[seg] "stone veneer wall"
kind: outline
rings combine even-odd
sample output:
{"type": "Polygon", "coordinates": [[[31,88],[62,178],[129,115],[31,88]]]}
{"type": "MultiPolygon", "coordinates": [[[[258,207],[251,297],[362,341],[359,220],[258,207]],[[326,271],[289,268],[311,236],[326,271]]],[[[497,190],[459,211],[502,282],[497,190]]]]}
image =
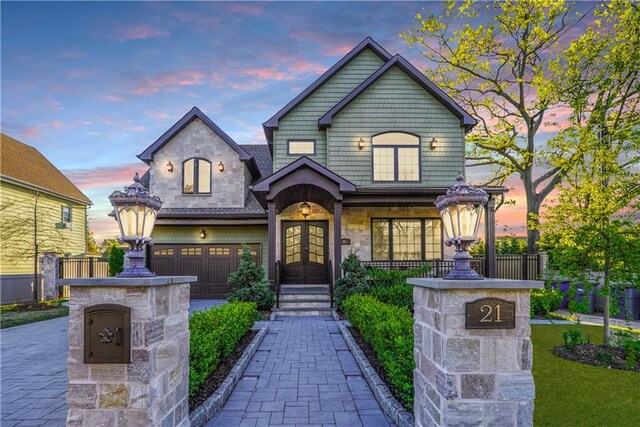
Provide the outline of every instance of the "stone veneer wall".
{"type": "MultiPolygon", "coordinates": [[[[530,340],[529,301],[530,289],[506,290],[445,290],[414,286],[415,321],[414,328],[416,368],[414,372],[414,385],[415,393],[414,412],[417,426],[452,425],[487,426],[531,426],[535,391],[532,373],[532,344],[530,340]],[[499,298],[516,302],[516,329],[465,329],[465,303],[484,297],[499,298]]],[[[485,284],[493,279],[485,279],[485,284]]]]}
{"type": "MultiPolygon", "coordinates": [[[[91,287],[71,285],[69,324],[69,344],[68,371],[69,381],[67,400],[69,407],[67,421],[67,426],[151,426],[164,425],[188,426],[189,342],[188,309],[189,305],[189,283],[154,286],[133,286],[126,281],[156,280],[165,278],[143,279],[112,279],[84,279],[84,283],[97,283],[91,287]],[[102,303],[119,304],[131,307],[131,364],[83,364],[84,318],[84,307],[102,303]],[[118,280],[121,286],[108,285],[118,280]]],[[[83,279],[76,279],[76,284],[83,279]]]]}
{"type": "Polygon", "coordinates": [[[196,118],[177,135],[156,153],[150,165],[150,192],[161,197],[165,208],[212,208],[227,207],[231,208],[244,207],[249,182],[244,182],[249,175],[243,162],[239,160],[239,155],[223,140],[199,119],[196,118]],[[211,194],[207,195],[182,194],[182,162],[193,157],[199,157],[210,161],[212,166],[211,175],[212,180],[211,189],[211,194]],[[170,160],[174,167],[173,172],[166,171],[166,165],[170,160]],[[224,165],[224,171],[220,172],[217,165],[221,160],[224,165]]]}

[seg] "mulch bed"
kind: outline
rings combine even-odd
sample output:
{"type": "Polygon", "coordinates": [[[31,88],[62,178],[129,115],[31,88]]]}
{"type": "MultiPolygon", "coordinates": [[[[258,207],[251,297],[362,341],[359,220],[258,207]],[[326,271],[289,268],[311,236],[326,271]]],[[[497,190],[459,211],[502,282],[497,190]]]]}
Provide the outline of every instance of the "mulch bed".
{"type": "Polygon", "coordinates": [[[349,331],[371,365],[389,389],[394,398],[401,404],[404,406],[404,402],[400,398],[394,387],[389,380],[384,367],[378,359],[373,347],[367,342],[366,342],[357,329],[352,326],[348,326],[349,331]]]}
{"type": "Polygon", "coordinates": [[[554,347],[552,351],[555,355],[564,359],[594,366],[605,367],[609,369],[632,370],[630,371],[640,372],[640,364],[636,364],[635,368],[631,369],[627,368],[626,361],[623,349],[616,347],[606,347],[589,343],[579,344],[571,346],[554,347]]]}
{"type": "Polygon", "coordinates": [[[257,330],[249,330],[240,340],[237,344],[231,355],[224,360],[222,360],[218,367],[209,377],[194,396],[189,398],[189,411],[192,411],[207,400],[218,388],[224,381],[242,355],[244,351],[251,342],[258,332],[257,330]]]}

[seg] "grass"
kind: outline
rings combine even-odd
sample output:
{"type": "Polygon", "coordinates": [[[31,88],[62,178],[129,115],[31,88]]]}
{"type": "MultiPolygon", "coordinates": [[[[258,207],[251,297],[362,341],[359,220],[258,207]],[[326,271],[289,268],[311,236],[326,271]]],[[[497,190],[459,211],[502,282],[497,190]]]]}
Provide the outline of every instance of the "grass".
{"type": "MultiPolygon", "coordinates": [[[[534,426],[543,426],[583,427],[592,426],[639,426],[640,382],[640,374],[634,372],[601,368],[564,360],[551,353],[552,348],[563,344],[561,334],[563,330],[578,327],[573,325],[532,325],[532,339],[534,347],[534,360],[533,373],[536,390],[534,417],[534,426]]],[[[592,343],[602,344],[602,327],[581,325],[580,327],[592,343]]]]}
{"type": "Polygon", "coordinates": [[[61,305],[64,300],[57,300],[38,303],[31,303],[15,304],[0,306],[0,329],[2,329],[60,317],[67,316],[69,312],[68,307],[61,305]]]}

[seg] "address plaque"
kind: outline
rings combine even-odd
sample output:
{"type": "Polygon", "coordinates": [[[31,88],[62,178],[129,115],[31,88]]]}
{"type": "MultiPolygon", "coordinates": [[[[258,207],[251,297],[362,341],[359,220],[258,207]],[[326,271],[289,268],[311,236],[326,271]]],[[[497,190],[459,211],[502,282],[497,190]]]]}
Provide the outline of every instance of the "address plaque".
{"type": "Polygon", "coordinates": [[[498,298],[483,298],[466,303],[466,316],[465,329],[511,329],[515,328],[515,316],[516,318],[515,302],[505,300],[498,298]]]}

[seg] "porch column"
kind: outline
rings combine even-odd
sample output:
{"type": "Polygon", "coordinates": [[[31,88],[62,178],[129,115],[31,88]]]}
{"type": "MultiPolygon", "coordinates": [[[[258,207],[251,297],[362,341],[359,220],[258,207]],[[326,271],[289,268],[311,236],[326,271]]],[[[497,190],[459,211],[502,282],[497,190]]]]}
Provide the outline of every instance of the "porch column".
{"type": "Polygon", "coordinates": [[[485,218],[485,277],[490,278],[495,278],[497,273],[496,262],[495,218],[495,199],[490,195],[485,211],[486,211],[485,218]]]}
{"type": "Polygon", "coordinates": [[[270,201],[267,208],[268,216],[268,279],[271,286],[275,286],[275,281],[276,243],[276,206],[274,201],[270,201]]]}
{"type": "Polygon", "coordinates": [[[341,230],[342,202],[337,200],[334,204],[334,269],[334,280],[341,276],[341,269],[340,265],[342,257],[341,245],[342,235],[341,230]]]}

